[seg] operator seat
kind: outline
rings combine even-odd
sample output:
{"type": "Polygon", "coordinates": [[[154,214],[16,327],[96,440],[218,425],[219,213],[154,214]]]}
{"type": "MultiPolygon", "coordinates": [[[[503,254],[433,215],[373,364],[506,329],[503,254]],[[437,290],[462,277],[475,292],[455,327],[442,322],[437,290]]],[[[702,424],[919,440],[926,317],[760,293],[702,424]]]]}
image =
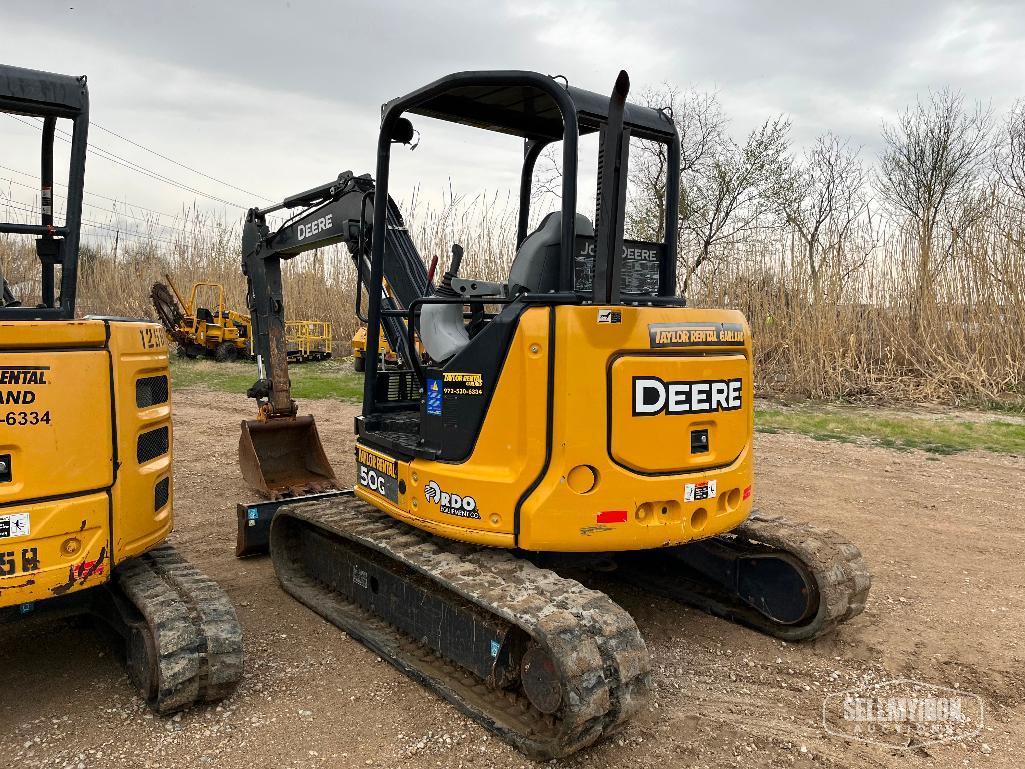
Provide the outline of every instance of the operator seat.
{"type": "MultiPolygon", "coordinates": [[[[508,284],[508,295],[511,299],[522,292],[537,293],[546,293],[558,289],[562,219],[561,210],[547,214],[536,230],[526,237],[518,249],[511,266],[508,284]]],[[[576,213],[576,235],[594,237],[595,231],[591,222],[584,214],[576,213]]]]}
{"type": "MultiPolygon", "coordinates": [[[[521,242],[511,266],[506,295],[511,299],[522,293],[546,293],[557,290],[561,256],[561,239],[562,213],[558,211],[547,214],[536,230],[521,242]]],[[[463,319],[463,307],[458,304],[428,304],[422,308],[419,332],[424,349],[432,359],[439,362],[447,360],[461,351],[471,341],[463,319]]],[[[576,217],[576,234],[591,237],[595,235],[594,227],[587,217],[578,213],[576,217]]]]}

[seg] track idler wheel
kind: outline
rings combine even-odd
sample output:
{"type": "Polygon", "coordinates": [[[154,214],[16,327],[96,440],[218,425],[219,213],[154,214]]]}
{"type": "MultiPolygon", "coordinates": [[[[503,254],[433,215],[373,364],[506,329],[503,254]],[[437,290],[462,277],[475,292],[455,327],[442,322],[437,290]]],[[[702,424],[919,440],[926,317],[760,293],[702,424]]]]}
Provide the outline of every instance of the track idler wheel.
{"type": "Polygon", "coordinates": [[[814,616],[819,606],[819,594],[813,575],[796,559],[785,553],[765,555],[751,555],[737,560],[737,588],[740,599],[772,621],[784,625],[802,624],[814,616]]]}
{"type": "Polygon", "coordinates": [[[537,710],[545,714],[553,714],[557,712],[562,702],[562,681],[558,670],[554,662],[546,651],[538,645],[532,644],[521,659],[520,670],[521,686],[528,699],[537,710]]]}

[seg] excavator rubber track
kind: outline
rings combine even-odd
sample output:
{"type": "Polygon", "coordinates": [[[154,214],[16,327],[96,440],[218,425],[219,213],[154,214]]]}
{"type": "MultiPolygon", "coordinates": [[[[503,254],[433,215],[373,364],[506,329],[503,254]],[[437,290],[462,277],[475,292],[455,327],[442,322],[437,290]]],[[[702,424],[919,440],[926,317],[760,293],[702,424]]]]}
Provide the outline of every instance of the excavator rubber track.
{"type": "Polygon", "coordinates": [[[242,630],[230,600],[221,588],[182,557],[172,546],[165,544],[119,566],[115,573],[116,585],[144,620],[132,628],[128,640],[128,667],[130,677],[151,708],[159,714],[168,714],[200,703],[220,700],[233,691],[243,672],[242,630]]]}
{"type": "Polygon", "coordinates": [[[352,496],[338,496],[326,501],[282,506],[273,520],[270,537],[274,567],[285,590],[398,668],[531,757],[545,759],[566,756],[616,731],[646,704],[651,687],[649,654],[632,617],[605,595],[505,551],[451,542],[403,524],[352,496]],[[484,645],[484,669],[475,666],[474,648],[484,645]]]}
{"type": "MultiPolygon", "coordinates": [[[[859,549],[834,530],[777,516],[766,516],[755,511],[742,525],[705,543],[695,543],[644,554],[626,554],[617,559],[617,577],[678,601],[787,641],[802,641],[818,638],[864,611],[871,584],[871,574],[859,549]],[[801,617],[785,623],[775,620],[769,612],[759,611],[759,601],[741,598],[741,591],[725,589],[723,583],[707,579],[693,567],[694,547],[706,548],[710,545],[723,553],[755,563],[761,558],[792,563],[793,574],[801,578],[801,591],[794,590],[794,597],[806,602],[807,609],[801,617]]],[[[765,576],[762,581],[769,585],[772,578],[765,576]]]]}

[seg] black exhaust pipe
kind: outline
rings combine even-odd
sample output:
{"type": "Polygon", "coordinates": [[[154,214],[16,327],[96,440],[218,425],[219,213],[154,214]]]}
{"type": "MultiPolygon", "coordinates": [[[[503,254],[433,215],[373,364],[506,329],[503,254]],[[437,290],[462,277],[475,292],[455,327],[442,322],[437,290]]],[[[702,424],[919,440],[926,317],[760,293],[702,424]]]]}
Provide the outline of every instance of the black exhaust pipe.
{"type": "Polygon", "coordinates": [[[610,100],[607,123],[602,132],[599,160],[599,183],[593,292],[593,301],[597,304],[619,304],[620,294],[626,193],[629,146],[629,132],[624,129],[625,105],[630,86],[629,76],[625,70],[620,70],[610,100]]]}

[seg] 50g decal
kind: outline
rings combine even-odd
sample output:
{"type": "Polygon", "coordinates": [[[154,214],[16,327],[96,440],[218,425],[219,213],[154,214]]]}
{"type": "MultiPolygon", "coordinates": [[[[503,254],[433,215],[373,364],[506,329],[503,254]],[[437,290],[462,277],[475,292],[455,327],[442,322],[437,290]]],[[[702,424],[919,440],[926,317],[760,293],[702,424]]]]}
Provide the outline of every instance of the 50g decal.
{"type": "Polygon", "coordinates": [[[369,451],[361,447],[357,447],[358,484],[362,487],[371,491],[393,502],[398,502],[397,461],[369,451]]]}
{"type": "Polygon", "coordinates": [[[633,416],[646,416],[712,413],[742,409],[742,379],[686,381],[667,382],[657,377],[635,377],[633,379],[633,416]]]}

